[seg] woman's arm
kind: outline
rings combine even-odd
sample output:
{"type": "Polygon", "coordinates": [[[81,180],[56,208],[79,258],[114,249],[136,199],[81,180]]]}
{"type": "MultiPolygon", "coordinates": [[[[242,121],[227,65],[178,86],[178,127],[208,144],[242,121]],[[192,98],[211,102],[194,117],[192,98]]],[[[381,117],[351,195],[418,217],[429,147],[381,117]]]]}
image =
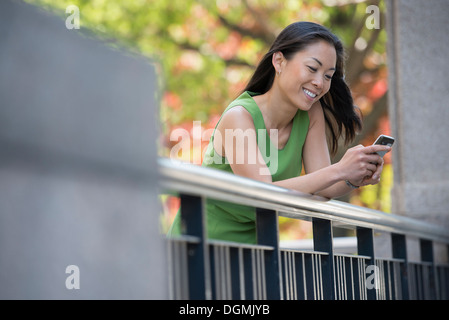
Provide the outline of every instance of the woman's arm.
{"type": "Polygon", "coordinates": [[[376,146],[375,151],[364,147],[355,147],[350,149],[340,162],[331,165],[326,140],[324,126],[324,118],[320,104],[312,106],[309,130],[304,147],[303,154],[306,175],[279,181],[273,182],[271,176],[263,173],[269,170],[265,163],[257,144],[255,129],[251,115],[242,107],[236,106],[225,113],[217,127],[219,139],[214,138],[214,148],[219,154],[227,157],[234,174],[277,185],[283,187],[311,194],[316,194],[330,198],[336,197],[352,190],[345,184],[344,180],[349,180],[353,183],[361,183],[365,176],[371,176],[373,171],[376,171],[376,165],[368,163],[371,162],[377,163],[380,157],[369,153],[385,150],[385,146],[376,146]]]}
{"type": "Polygon", "coordinates": [[[324,113],[320,103],[318,102],[312,106],[309,112],[309,116],[310,122],[308,135],[304,146],[303,155],[304,166],[306,174],[322,171],[326,167],[336,166],[339,173],[339,181],[326,188],[319,190],[316,194],[329,198],[333,198],[341,196],[351,191],[353,189],[347,185],[345,180],[349,180],[353,185],[360,186],[379,183],[380,177],[383,167],[383,159],[375,153],[381,149],[385,150],[389,150],[389,148],[374,146],[363,147],[359,145],[348,150],[343,157],[338,163],[331,165],[329,153],[326,139],[324,113]]]}

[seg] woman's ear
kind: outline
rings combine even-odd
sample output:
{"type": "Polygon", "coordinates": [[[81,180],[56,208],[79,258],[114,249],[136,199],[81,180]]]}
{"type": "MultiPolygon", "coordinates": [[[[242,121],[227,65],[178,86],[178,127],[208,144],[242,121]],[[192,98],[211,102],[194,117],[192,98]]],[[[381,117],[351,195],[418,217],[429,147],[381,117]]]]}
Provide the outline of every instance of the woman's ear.
{"type": "Polygon", "coordinates": [[[285,59],[282,52],[280,51],[276,51],[278,52],[273,53],[272,58],[272,63],[276,73],[279,75],[280,75],[283,66],[283,62],[285,59]]]}

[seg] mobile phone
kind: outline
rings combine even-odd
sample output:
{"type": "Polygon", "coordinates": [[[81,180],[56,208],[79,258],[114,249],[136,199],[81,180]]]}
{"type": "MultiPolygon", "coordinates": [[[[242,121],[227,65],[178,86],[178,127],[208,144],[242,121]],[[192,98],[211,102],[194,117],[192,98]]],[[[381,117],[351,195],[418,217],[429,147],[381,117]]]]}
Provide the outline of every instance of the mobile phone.
{"type": "MultiPolygon", "coordinates": [[[[392,146],[394,143],[395,139],[392,137],[385,135],[381,134],[376,140],[374,143],[374,145],[384,145],[392,147],[392,146]]],[[[386,151],[379,151],[378,154],[382,157],[385,155],[386,151]]]]}

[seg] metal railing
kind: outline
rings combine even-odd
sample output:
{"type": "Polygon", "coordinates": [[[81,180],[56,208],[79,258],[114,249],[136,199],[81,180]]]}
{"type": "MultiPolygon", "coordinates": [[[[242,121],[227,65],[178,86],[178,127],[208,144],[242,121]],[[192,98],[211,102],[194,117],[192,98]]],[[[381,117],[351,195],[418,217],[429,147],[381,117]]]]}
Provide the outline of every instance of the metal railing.
{"type": "Polygon", "coordinates": [[[433,244],[437,243],[449,253],[449,232],[444,228],[412,219],[305,194],[219,171],[166,159],[159,159],[162,191],[179,194],[181,201],[181,214],[185,228],[185,235],[168,238],[171,299],[367,299],[449,299],[449,264],[435,263],[433,244]],[[256,207],[257,245],[253,245],[206,239],[204,203],[206,197],[256,207]],[[279,245],[278,216],[311,221],[313,228],[313,250],[282,249],[279,245]],[[344,254],[335,252],[333,245],[333,227],[349,228],[355,230],[357,241],[357,254],[344,254]],[[374,231],[381,231],[390,235],[392,258],[380,258],[375,256],[374,243],[374,231]],[[409,261],[407,253],[407,241],[410,237],[418,240],[421,256],[420,261],[409,261]]]}

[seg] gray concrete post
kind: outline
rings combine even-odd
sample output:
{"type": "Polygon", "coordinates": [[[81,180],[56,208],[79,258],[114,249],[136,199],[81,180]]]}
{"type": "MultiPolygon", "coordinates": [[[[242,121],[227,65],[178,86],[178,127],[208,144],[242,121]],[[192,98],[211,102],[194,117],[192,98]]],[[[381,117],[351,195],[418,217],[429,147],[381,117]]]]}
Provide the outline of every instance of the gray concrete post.
{"type": "Polygon", "coordinates": [[[445,0],[388,0],[387,5],[387,19],[389,71],[389,112],[392,128],[392,134],[397,138],[393,153],[394,183],[392,194],[393,212],[399,214],[435,223],[449,227],[449,77],[449,2],[445,0]]]}
{"type": "Polygon", "coordinates": [[[0,299],[168,299],[168,281],[165,243],[159,229],[158,174],[156,159],[157,122],[156,81],[154,66],[142,57],[128,54],[110,48],[75,29],[67,28],[64,20],[53,16],[23,2],[2,0],[0,4],[0,299]]]}

